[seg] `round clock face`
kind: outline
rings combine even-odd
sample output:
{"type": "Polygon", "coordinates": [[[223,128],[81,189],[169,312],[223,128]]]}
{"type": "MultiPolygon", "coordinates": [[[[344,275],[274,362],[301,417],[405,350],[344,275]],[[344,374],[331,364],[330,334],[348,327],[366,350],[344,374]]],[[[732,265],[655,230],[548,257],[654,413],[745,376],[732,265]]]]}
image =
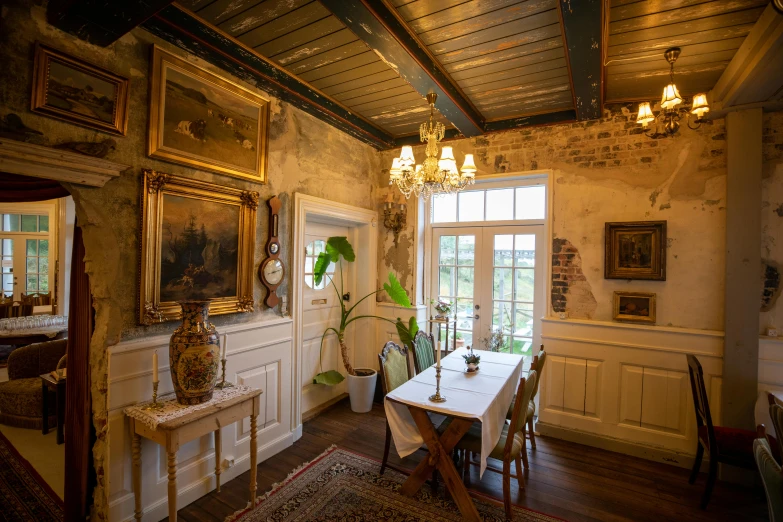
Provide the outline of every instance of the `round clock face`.
{"type": "Polygon", "coordinates": [[[271,259],[263,266],[263,274],[266,281],[271,285],[277,285],[282,281],[284,274],[284,268],[282,262],[277,259],[271,259]]]}
{"type": "Polygon", "coordinates": [[[269,247],[271,254],[277,254],[279,250],[279,244],[277,243],[271,243],[269,247]]]}

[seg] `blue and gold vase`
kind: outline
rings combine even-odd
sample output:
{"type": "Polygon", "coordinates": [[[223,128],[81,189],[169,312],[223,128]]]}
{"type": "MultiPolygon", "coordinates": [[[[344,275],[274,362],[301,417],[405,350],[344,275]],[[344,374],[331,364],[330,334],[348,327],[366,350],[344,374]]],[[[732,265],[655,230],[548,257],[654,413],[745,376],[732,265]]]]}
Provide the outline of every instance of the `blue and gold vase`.
{"type": "Polygon", "coordinates": [[[171,377],[178,402],[184,405],[199,404],[211,400],[218,373],[220,353],[219,338],[215,328],[209,321],[209,301],[181,301],[182,315],[182,323],[171,336],[169,353],[171,377]]]}

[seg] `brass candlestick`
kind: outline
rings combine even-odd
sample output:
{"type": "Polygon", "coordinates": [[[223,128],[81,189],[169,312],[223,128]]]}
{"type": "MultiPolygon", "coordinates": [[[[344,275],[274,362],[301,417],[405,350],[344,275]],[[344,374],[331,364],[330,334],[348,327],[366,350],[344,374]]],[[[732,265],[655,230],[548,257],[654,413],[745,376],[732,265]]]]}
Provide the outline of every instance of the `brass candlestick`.
{"type": "Polygon", "coordinates": [[[163,408],[162,404],[158,403],[157,402],[158,388],[159,382],[157,381],[153,381],[153,394],[152,403],[143,408],[146,410],[158,410],[163,408]]]}
{"type": "Polygon", "coordinates": [[[222,377],[220,382],[215,385],[216,388],[221,389],[232,387],[235,386],[231,383],[226,381],[226,366],[227,358],[221,359],[222,371],[222,377]]]}
{"type": "Polygon", "coordinates": [[[445,402],[446,398],[440,394],[440,385],[441,371],[441,367],[439,364],[436,368],[436,394],[429,396],[429,400],[433,402],[440,403],[445,402]]]}

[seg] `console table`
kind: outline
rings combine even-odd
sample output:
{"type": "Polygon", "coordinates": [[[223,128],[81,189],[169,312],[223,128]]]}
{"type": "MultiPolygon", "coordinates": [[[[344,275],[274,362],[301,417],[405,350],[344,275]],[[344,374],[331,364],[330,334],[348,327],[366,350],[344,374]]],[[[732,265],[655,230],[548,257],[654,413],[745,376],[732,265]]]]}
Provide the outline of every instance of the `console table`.
{"type": "Polygon", "coordinates": [[[241,385],[234,387],[214,390],[213,399],[207,403],[191,406],[179,405],[172,394],[159,401],[163,408],[158,410],[147,410],[148,402],[123,409],[129,418],[132,441],[132,479],[135,501],[135,520],[142,520],[141,489],[141,462],[140,439],[144,437],[165,447],[167,453],[168,475],[168,499],[169,521],[173,522],[177,520],[176,452],[182,444],[213,432],[215,437],[215,461],[216,491],[220,493],[221,455],[221,427],[250,417],[250,475],[249,498],[251,507],[255,499],[257,486],[257,417],[260,411],[260,390],[241,385]]]}

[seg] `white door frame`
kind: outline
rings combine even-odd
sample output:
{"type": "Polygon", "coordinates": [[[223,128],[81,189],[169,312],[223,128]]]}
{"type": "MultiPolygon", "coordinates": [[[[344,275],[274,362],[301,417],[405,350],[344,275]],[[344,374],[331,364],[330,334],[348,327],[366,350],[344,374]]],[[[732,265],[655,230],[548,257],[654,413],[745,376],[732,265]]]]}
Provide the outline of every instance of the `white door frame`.
{"type": "MultiPolygon", "coordinates": [[[[292,430],[296,441],[302,436],[302,413],[301,409],[302,377],[303,302],[304,284],[303,271],[298,268],[304,264],[305,240],[305,233],[307,221],[351,227],[353,229],[349,240],[353,246],[357,257],[355,268],[355,292],[357,297],[366,295],[377,288],[377,212],[300,193],[294,193],[293,257],[290,272],[292,276],[292,301],[291,306],[294,328],[294,358],[292,366],[293,398],[292,403],[292,430]]],[[[376,322],[372,321],[355,330],[353,357],[355,366],[376,368],[377,364],[370,352],[376,337],[376,322]]],[[[354,311],[358,315],[376,315],[376,303],[374,299],[367,299],[354,311]]]]}

